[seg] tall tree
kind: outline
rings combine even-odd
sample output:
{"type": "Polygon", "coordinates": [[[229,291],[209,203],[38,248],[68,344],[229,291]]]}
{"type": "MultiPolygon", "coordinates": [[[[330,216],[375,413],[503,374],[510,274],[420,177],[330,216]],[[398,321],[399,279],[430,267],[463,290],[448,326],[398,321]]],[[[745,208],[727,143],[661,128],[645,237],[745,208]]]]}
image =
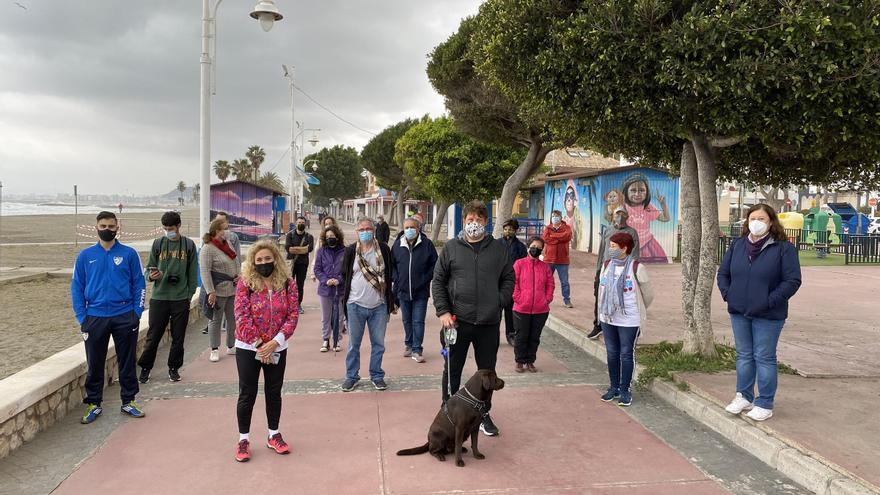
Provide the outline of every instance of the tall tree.
{"type": "Polygon", "coordinates": [[[279,176],[274,172],[267,172],[262,174],[262,175],[257,182],[258,185],[260,185],[278,190],[284,190],[284,183],[281,181],[279,176]]]}
{"type": "Polygon", "coordinates": [[[471,47],[473,35],[478,28],[478,22],[475,17],[463,19],[457,32],[444,42],[436,47],[432,53],[427,68],[427,74],[433,86],[445,99],[445,104],[458,128],[468,134],[489,143],[521,147],[527,150],[522,160],[506,180],[498,202],[493,235],[500,237],[504,223],[511,217],[515,199],[522,185],[537,172],[549,152],[561,146],[573,144],[578,133],[571,131],[567,137],[561,137],[552,132],[548,126],[539,123],[532,125],[526,123],[519,115],[522,110],[496,88],[489,85],[476,73],[471,47]]]}
{"type": "Polygon", "coordinates": [[[213,169],[218,178],[223,182],[228,178],[231,172],[231,168],[229,163],[225,160],[217,160],[214,165],[213,169]]]}
{"type": "Polygon", "coordinates": [[[230,166],[231,173],[234,175],[237,180],[252,182],[253,173],[250,162],[244,159],[235,159],[230,166]]]}
{"type": "Polygon", "coordinates": [[[499,194],[510,174],[522,159],[522,152],[510,147],[485,143],[459,131],[451,119],[446,116],[432,120],[427,120],[411,128],[397,141],[395,158],[423,191],[440,203],[440,214],[436,215],[431,237],[436,240],[450,203],[478,199],[487,201],[499,194]]]}
{"type": "Polygon", "coordinates": [[[685,316],[684,351],[710,356],[715,352],[710,315],[711,294],[714,284],[718,220],[715,188],[718,179],[744,180],[772,185],[835,182],[866,184],[875,183],[880,155],[880,80],[876,55],[880,49],[879,15],[874,2],[763,2],[758,0],[581,2],[552,0],[487,0],[479,14],[477,69],[519,107],[531,109],[524,117],[564,132],[583,129],[584,122],[591,123],[586,139],[597,148],[679,168],[681,178],[683,309],[685,316]]]}
{"type": "Polygon", "coordinates": [[[401,165],[395,159],[395,145],[398,139],[420,121],[413,119],[406,119],[388,127],[372,138],[364,147],[361,153],[362,167],[376,177],[377,186],[397,192],[397,197],[394,204],[394,208],[397,212],[388,219],[392,222],[396,219],[398,226],[402,231],[402,226],[406,197],[412,186],[412,181],[406,174],[401,165]]]}
{"type": "Polygon", "coordinates": [[[362,191],[364,183],[360,158],[355,148],[338,145],[331,148],[325,148],[316,153],[306,156],[304,163],[312,159],[316,159],[320,165],[313,175],[320,181],[320,185],[312,185],[309,189],[309,198],[312,203],[319,206],[329,206],[331,200],[336,200],[340,202],[357,197],[362,191]]]}
{"type": "Polygon", "coordinates": [[[201,184],[197,183],[193,186],[193,202],[197,202],[196,203],[200,201],[200,185],[201,184]]]}
{"type": "Polygon", "coordinates": [[[256,181],[260,178],[259,168],[265,160],[266,154],[264,150],[259,145],[251,145],[245,153],[245,158],[249,161],[253,180],[256,181]]]}

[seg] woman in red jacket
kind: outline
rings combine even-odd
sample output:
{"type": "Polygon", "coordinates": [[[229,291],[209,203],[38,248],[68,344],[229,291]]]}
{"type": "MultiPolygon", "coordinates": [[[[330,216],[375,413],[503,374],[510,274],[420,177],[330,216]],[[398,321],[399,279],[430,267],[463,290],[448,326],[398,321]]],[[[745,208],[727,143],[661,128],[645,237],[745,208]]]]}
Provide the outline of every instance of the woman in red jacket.
{"type": "Polygon", "coordinates": [[[288,454],[290,449],[278,430],[282,404],[281,393],[285,371],[288,342],[297,325],[299,302],[296,282],[290,276],[282,255],[275,243],[268,241],[259,241],[251,247],[243,264],[235,295],[235,354],[239,379],[239,396],[237,404],[237,418],[240,438],[236,451],[236,461],[243,462],[250,460],[249,433],[253,408],[257,398],[259,375],[263,373],[268,432],[267,446],[279,454],[288,454]]]}
{"type": "Polygon", "coordinates": [[[549,305],[553,298],[555,283],[549,265],[539,259],[544,247],[543,238],[535,237],[529,242],[528,256],[517,260],[514,264],[516,282],[513,294],[513,304],[515,336],[515,371],[520,373],[527,369],[531,372],[538,372],[534,364],[542,330],[549,314],[549,305]]]}

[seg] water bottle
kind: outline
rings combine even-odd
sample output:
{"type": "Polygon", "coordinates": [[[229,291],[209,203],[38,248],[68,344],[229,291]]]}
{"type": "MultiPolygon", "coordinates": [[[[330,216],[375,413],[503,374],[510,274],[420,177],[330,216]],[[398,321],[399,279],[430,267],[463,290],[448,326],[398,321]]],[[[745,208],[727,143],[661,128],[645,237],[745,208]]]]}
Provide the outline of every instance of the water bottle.
{"type": "Polygon", "coordinates": [[[448,346],[455,344],[457,339],[457,329],[458,327],[455,314],[452,317],[453,323],[451,327],[443,327],[444,340],[448,346]]]}

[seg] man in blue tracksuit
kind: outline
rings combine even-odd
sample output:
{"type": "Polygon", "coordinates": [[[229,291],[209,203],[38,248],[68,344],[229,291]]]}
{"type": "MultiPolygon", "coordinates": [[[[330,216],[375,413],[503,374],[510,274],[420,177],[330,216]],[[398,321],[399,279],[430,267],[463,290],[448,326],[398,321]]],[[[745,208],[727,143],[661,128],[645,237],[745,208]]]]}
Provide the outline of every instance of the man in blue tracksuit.
{"type": "Polygon", "coordinates": [[[118,228],[118,222],[115,213],[102,210],[97,216],[98,243],[80,252],[76,261],[71,285],[72,305],[84,339],[88,368],[85,386],[87,410],[81,420],[84,425],[95,421],[102,412],[101,404],[103,396],[104,373],[109,341],[111,335],[115,345],[122,403],[121,412],[136,418],[144,417],[144,413],[134,400],[139,390],[135,365],[140,318],[144,308],[145,290],[145,281],[139,255],[133,248],[123,245],[115,240],[118,228]]]}

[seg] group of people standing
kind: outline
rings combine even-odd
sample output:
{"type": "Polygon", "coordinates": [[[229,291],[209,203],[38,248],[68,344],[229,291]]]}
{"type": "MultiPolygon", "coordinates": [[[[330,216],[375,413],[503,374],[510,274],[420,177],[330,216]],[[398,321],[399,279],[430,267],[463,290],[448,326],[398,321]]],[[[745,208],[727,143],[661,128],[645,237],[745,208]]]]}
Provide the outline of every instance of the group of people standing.
{"type": "MultiPolygon", "coordinates": [[[[355,226],[357,239],[348,245],[333,217],[324,216],[313,266],[308,263],[316,242],[301,216],[285,241],[285,254],[268,239],[253,244],[242,261],[239,239],[229,229],[229,216],[219,213],[203,237],[201,249],[180,233],[181,219],[175,211],[161,217],[164,235],[154,241],[145,271],[135,250],[116,241],[118,221],[114,212],[99,212],[96,221],[98,243],[79,252],[71,284],[73,306],[84,339],[88,368],[83,424],[91,423],[101,416],[105,361],[110,337],[115,341],[123,413],[139,419],[146,414],[135,400],[140,384],[149,381],[160,341],[169,325],[172,341],[167,364],[169,380],[179,381],[191,300],[198,287],[209,322],[210,361],[219,361],[221,328],[226,328],[226,353],[235,356],[240,391],[236,409],[239,432],[235,460],[250,460],[250,426],[260,373],[264,376],[268,425],[267,446],[282,455],[291,450],[279,432],[281,394],[289,342],[302,312],[304,283],[311,271],[322,308],[322,352],[341,352],[341,335],[349,334],[342,391],[356,389],[360,378],[360,347],[366,332],[370,341],[369,379],[377,391],[387,389],[382,362],[386,327],[391,314],[401,311],[405,333],[404,356],[423,364],[426,313],[430,296],[442,327],[455,329],[455,342],[440,341],[447,350],[441,385],[443,403],[460,387],[463,368],[472,345],[477,368],[496,370],[502,316],[508,342],[515,348],[514,372],[536,372],[536,354],[555,290],[554,272],[559,275],[564,307],[572,307],[568,278],[570,228],[555,210],[542,236],[520,242],[516,219],[504,224],[504,238],[496,240],[486,232],[488,210],[476,200],[463,207],[464,228],[456,239],[448,241],[440,254],[422,230],[421,218],[409,217],[393,242],[384,219],[360,218],[355,226]],[[147,280],[153,284],[147,338],[139,360],[136,355],[140,317],[143,311],[147,280]],[[138,379],[135,364],[142,368],[138,379]]],[[[737,351],[736,396],[725,410],[760,421],[771,418],[776,388],[776,346],[787,315],[788,303],[801,284],[797,249],[789,243],[773,208],[759,203],[748,210],[741,238],[730,246],[718,271],[718,285],[730,314],[737,351]]],[[[638,233],[627,225],[628,211],[619,208],[603,235],[595,274],[594,325],[588,337],[604,335],[610,384],[601,400],[630,406],[636,344],[654,296],[647,268],[641,261],[638,233]]],[[[489,414],[491,403],[485,405],[480,430],[488,436],[500,432],[489,414]]]]}

